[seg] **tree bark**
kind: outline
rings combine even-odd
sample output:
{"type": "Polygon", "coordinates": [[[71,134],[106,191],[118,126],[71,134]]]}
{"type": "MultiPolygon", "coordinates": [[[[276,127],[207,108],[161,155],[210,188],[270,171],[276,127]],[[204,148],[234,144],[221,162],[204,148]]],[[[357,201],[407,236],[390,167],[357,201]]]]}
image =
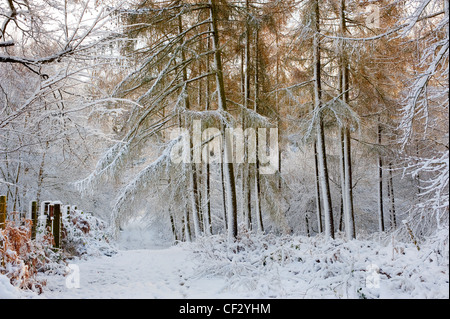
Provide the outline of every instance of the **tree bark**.
{"type": "Polygon", "coordinates": [[[170,210],[170,207],[169,210],[169,215],[171,226],[171,228],[173,236],[175,242],[179,240],[178,239],[176,228],[175,221],[173,216],[170,210]]]}
{"type": "MultiPolygon", "coordinates": [[[[379,226],[379,231],[384,233],[385,229],[384,219],[383,196],[383,163],[381,154],[379,151],[377,159],[378,173],[378,204],[379,226]]],[[[377,128],[377,134],[378,144],[381,148],[382,138],[382,132],[380,120],[380,116],[379,118],[379,122],[377,128]]]]}
{"type": "Polygon", "coordinates": [[[318,232],[321,233],[323,232],[322,215],[320,189],[320,181],[319,174],[318,159],[317,148],[317,144],[315,141],[313,146],[314,152],[314,159],[315,179],[316,211],[318,226],[318,232]]]}
{"type": "MultiPolygon", "coordinates": [[[[256,221],[258,232],[263,232],[264,230],[262,218],[261,206],[261,202],[260,198],[261,196],[260,175],[259,171],[260,167],[258,152],[259,154],[259,147],[258,142],[259,138],[257,136],[256,142],[256,160],[254,178],[255,209],[256,221]]],[[[258,114],[259,94],[259,87],[260,89],[259,80],[259,31],[257,28],[255,31],[255,55],[254,78],[255,76],[254,85],[254,92],[255,96],[254,103],[254,112],[258,114]]],[[[259,137],[259,130],[258,131],[257,135],[259,137]]]]}
{"type": "Polygon", "coordinates": [[[206,224],[205,231],[207,235],[211,235],[212,233],[211,211],[210,194],[210,164],[205,162],[204,167],[204,185],[205,189],[204,190],[204,194],[203,198],[204,202],[203,207],[204,205],[204,217],[207,223],[206,224]]]}
{"type": "Polygon", "coordinates": [[[356,239],[355,224],[354,214],[353,199],[353,191],[352,176],[351,153],[351,148],[350,131],[348,127],[344,129],[344,148],[345,178],[345,190],[346,194],[345,198],[348,203],[344,206],[347,210],[346,216],[347,222],[346,221],[347,237],[349,239],[356,239]]]}
{"type": "MultiPolygon", "coordinates": [[[[224,176],[226,189],[228,221],[228,237],[229,241],[235,241],[238,233],[237,224],[237,213],[236,194],[234,168],[233,161],[231,157],[232,153],[232,146],[231,141],[227,138],[227,134],[224,134],[224,159],[223,163],[224,171],[224,176]]],[[[219,36],[217,25],[217,6],[218,0],[209,0],[210,8],[211,27],[212,37],[212,44],[214,52],[214,62],[216,85],[218,96],[218,106],[220,111],[227,111],[226,98],[220,47],[219,36]]]]}
{"type": "MultiPolygon", "coordinates": [[[[343,191],[345,195],[343,195],[344,204],[343,206],[344,210],[346,234],[348,239],[352,239],[356,238],[354,217],[353,196],[351,152],[350,128],[347,122],[342,129],[343,139],[343,144],[344,166],[343,175],[344,181],[343,185],[344,187],[343,191]]],[[[342,82],[341,87],[341,91],[343,102],[348,105],[349,101],[349,70],[348,61],[343,41],[341,39],[341,78],[342,82]]],[[[343,37],[347,34],[345,12],[345,0],[341,0],[340,5],[340,28],[341,36],[343,37]]]]}
{"type": "MultiPolygon", "coordinates": [[[[244,105],[242,115],[242,128],[243,132],[247,128],[246,111],[249,107],[250,103],[250,55],[251,31],[249,21],[250,9],[249,0],[246,0],[246,19],[245,42],[243,61],[243,91],[244,105]]],[[[244,162],[242,165],[242,209],[246,224],[248,230],[252,230],[251,205],[250,168],[248,161],[248,148],[244,147],[244,162]]],[[[244,135],[244,144],[248,146],[247,140],[249,139],[244,135]]]]}
{"type": "MultiPolygon", "coordinates": [[[[189,191],[189,197],[191,205],[192,215],[193,213],[194,233],[196,237],[201,236],[200,219],[199,212],[198,197],[198,190],[196,174],[196,164],[192,162],[193,163],[187,164],[188,183],[189,183],[188,189],[189,191]]],[[[186,110],[190,110],[190,102],[188,94],[184,94],[184,105],[186,110]]],[[[181,35],[183,32],[183,28],[181,16],[180,14],[178,17],[178,30],[181,35]]],[[[182,72],[182,79],[184,83],[187,83],[187,72],[186,67],[183,67],[182,72]]],[[[184,51],[185,50],[181,49],[181,60],[183,64],[186,59],[184,51]]],[[[191,154],[190,158],[192,159],[193,147],[192,140],[190,140],[190,149],[191,154]]]]}
{"type": "Polygon", "coordinates": [[[319,36],[320,28],[320,24],[319,20],[320,16],[319,11],[319,5],[318,0],[315,0],[314,13],[315,20],[313,25],[315,33],[314,38],[314,81],[315,103],[315,111],[318,112],[317,137],[318,158],[319,174],[323,200],[323,208],[325,223],[325,236],[334,240],[334,227],[331,197],[327,164],[325,141],[323,122],[323,116],[321,110],[321,96],[322,92],[321,83],[321,72],[320,49],[319,36]]]}
{"type": "MultiPolygon", "coordinates": [[[[211,167],[208,162],[204,164],[205,178],[204,176],[205,189],[205,193],[204,197],[206,208],[205,212],[207,216],[206,216],[209,222],[209,231],[212,235],[211,207],[211,200],[210,202],[211,194],[211,167]]],[[[208,111],[210,107],[210,86],[209,77],[206,77],[205,81],[206,81],[205,89],[206,93],[205,98],[205,110],[208,111]]],[[[209,54],[206,58],[206,65],[207,73],[210,73],[210,61],[209,54]]],[[[210,51],[211,44],[210,43],[210,39],[208,36],[207,41],[207,50],[210,51]]],[[[207,28],[210,30],[210,27],[207,28]]]]}
{"type": "Polygon", "coordinates": [[[391,225],[392,229],[396,229],[397,225],[396,221],[395,202],[394,191],[393,182],[392,163],[391,161],[389,164],[389,170],[388,187],[388,191],[390,203],[390,211],[391,225]]]}

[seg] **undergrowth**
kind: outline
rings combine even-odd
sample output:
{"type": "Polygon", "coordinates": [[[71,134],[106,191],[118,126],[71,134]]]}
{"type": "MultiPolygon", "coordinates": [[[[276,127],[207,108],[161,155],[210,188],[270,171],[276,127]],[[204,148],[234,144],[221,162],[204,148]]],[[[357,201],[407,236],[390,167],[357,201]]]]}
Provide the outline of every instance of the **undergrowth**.
{"type": "Polygon", "coordinates": [[[14,287],[35,292],[41,294],[46,284],[45,280],[37,280],[38,272],[66,275],[68,260],[77,257],[102,254],[110,256],[116,252],[109,238],[107,226],[105,222],[89,214],[85,214],[77,210],[73,210],[63,220],[61,234],[61,249],[54,248],[54,239],[52,233],[42,225],[38,225],[38,232],[35,239],[31,238],[33,220],[25,219],[18,225],[12,221],[6,221],[5,228],[0,230],[0,274],[6,276],[14,287]]]}

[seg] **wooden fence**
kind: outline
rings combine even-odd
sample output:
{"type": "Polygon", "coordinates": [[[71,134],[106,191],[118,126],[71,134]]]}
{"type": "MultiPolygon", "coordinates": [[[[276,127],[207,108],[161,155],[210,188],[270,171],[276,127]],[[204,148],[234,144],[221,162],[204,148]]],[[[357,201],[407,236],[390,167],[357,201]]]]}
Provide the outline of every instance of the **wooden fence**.
{"type": "Polygon", "coordinates": [[[6,229],[5,228],[7,220],[14,222],[18,225],[25,219],[30,219],[32,223],[31,232],[31,238],[32,240],[36,239],[37,234],[39,230],[39,226],[43,227],[44,232],[52,234],[53,238],[53,247],[58,250],[61,246],[61,235],[63,222],[63,218],[70,219],[70,208],[76,208],[69,205],[63,205],[59,202],[55,201],[42,201],[39,208],[37,200],[30,203],[30,208],[28,214],[21,214],[17,212],[13,212],[7,213],[7,196],[0,196],[0,230],[6,229]]]}

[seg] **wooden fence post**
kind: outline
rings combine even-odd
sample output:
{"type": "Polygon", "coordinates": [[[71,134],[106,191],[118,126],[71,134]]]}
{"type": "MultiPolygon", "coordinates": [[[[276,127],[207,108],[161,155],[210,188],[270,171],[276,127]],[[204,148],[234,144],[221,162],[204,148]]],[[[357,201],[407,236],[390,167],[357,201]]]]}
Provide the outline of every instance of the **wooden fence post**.
{"type": "Polygon", "coordinates": [[[53,206],[50,202],[48,205],[47,211],[47,215],[46,228],[51,234],[52,230],[52,223],[54,211],[54,204],[53,206]],[[49,228],[51,229],[48,229],[49,228]]]}
{"type": "Polygon", "coordinates": [[[53,230],[54,244],[54,248],[60,248],[60,243],[61,215],[61,204],[57,203],[51,206],[53,206],[53,230]]]}
{"type": "Polygon", "coordinates": [[[32,201],[31,204],[31,216],[32,224],[31,235],[31,239],[35,239],[36,237],[36,233],[38,221],[37,210],[37,201],[32,201]]]}
{"type": "Polygon", "coordinates": [[[6,223],[7,205],[6,200],[6,196],[2,195],[1,197],[0,195],[0,229],[5,229],[6,223]]]}

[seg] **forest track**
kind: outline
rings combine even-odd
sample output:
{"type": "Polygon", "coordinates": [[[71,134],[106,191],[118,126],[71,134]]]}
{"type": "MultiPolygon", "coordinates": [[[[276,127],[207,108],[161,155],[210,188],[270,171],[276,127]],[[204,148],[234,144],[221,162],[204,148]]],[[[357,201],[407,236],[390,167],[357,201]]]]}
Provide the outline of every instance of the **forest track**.
{"type": "Polygon", "coordinates": [[[80,260],[72,264],[79,270],[79,288],[74,288],[72,284],[66,285],[67,276],[50,275],[40,276],[47,282],[41,297],[45,298],[102,299],[149,299],[162,298],[166,299],[191,298],[208,298],[211,294],[211,289],[223,287],[223,279],[215,278],[192,280],[188,280],[195,269],[188,252],[179,247],[169,247],[171,248],[159,249],[122,250],[112,256],[91,257],[86,260],[80,260]]]}

